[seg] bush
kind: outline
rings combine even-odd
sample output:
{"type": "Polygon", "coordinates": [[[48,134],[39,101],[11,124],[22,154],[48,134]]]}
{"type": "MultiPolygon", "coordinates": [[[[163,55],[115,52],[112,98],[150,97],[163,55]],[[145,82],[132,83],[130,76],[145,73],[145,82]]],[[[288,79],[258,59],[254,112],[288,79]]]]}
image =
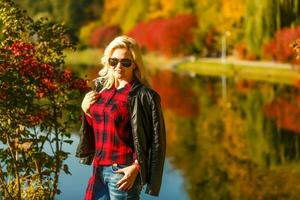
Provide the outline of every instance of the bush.
{"type": "Polygon", "coordinates": [[[300,63],[297,59],[296,61],[296,56],[291,46],[292,42],[296,40],[298,38],[300,38],[300,26],[298,26],[294,28],[284,28],[276,32],[275,37],[263,46],[263,54],[266,58],[281,62],[287,62],[296,63],[300,64],[300,63]]]}
{"type": "Polygon", "coordinates": [[[111,41],[117,36],[121,34],[121,30],[119,26],[115,25],[110,25],[112,26],[103,26],[95,28],[95,30],[91,33],[90,42],[91,46],[95,48],[102,48],[109,44],[110,40],[111,41]]]}
{"type": "Polygon", "coordinates": [[[91,22],[86,25],[81,27],[80,29],[79,36],[80,44],[84,46],[91,46],[90,42],[91,34],[99,25],[98,24],[100,23],[95,22],[91,22]]]}
{"type": "Polygon", "coordinates": [[[298,39],[294,41],[291,46],[292,46],[295,51],[297,55],[296,59],[300,59],[300,39],[298,39]]]}
{"type": "Polygon", "coordinates": [[[244,43],[239,43],[241,44],[237,44],[234,48],[234,56],[238,58],[239,59],[253,60],[257,60],[258,59],[257,55],[254,54],[249,51],[246,44],[244,43]]]}
{"type": "Polygon", "coordinates": [[[187,14],[183,14],[167,19],[155,19],[147,22],[143,22],[139,24],[132,30],[127,34],[136,39],[140,44],[144,48],[151,51],[157,51],[162,53],[167,56],[188,54],[189,53],[194,40],[193,34],[193,30],[197,27],[197,19],[195,16],[187,14]]]}
{"type": "Polygon", "coordinates": [[[86,81],[77,77],[70,71],[64,69],[64,60],[63,51],[72,47],[66,36],[66,30],[62,25],[52,23],[43,18],[35,22],[16,7],[11,0],[0,1],[0,22],[3,26],[3,37],[0,44],[0,132],[0,181],[0,194],[4,195],[4,199],[54,199],[55,195],[59,193],[58,182],[60,171],[70,174],[68,167],[63,161],[69,156],[62,146],[71,142],[69,128],[75,123],[79,123],[79,102],[77,101],[87,89],[86,81]],[[45,146],[49,146],[51,150],[46,152],[45,146]]]}

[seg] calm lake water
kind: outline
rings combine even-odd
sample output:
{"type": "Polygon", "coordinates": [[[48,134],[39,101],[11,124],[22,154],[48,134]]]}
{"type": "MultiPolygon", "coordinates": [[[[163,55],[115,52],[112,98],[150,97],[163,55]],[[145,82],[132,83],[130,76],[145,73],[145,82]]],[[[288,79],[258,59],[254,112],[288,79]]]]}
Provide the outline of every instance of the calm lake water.
{"type": "MultiPolygon", "coordinates": [[[[66,175],[62,171],[60,181],[60,188],[62,192],[61,194],[57,196],[57,200],[80,200],[84,198],[84,194],[87,184],[87,182],[91,175],[92,171],[92,166],[83,165],[78,162],[78,158],[75,157],[75,153],[77,145],[79,141],[79,135],[72,135],[72,138],[74,141],[72,145],[66,145],[65,148],[66,151],[71,153],[71,154],[66,163],[69,165],[72,175],[66,175]]],[[[179,171],[173,168],[172,168],[168,159],[165,166],[161,192],[159,198],[152,197],[144,193],[141,195],[141,199],[146,200],[163,199],[161,200],[178,199],[184,199],[182,200],[188,199],[185,191],[183,185],[184,184],[183,179],[179,171]]]]}
{"type": "MultiPolygon", "coordinates": [[[[160,94],[167,130],[167,156],[161,192],[158,198],[143,194],[142,199],[156,199],[167,200],[171,199],[184,200],[188,199],[195,200],[252,200],[280,200],[284,199],[291,200],[300,199],[300,122],[300,90],[292,86],[250,81],[249,80],[227,79],[226,85],[222,84],[221,77],[209,77],[175,73],[171,71],[161,71],[152,75],[149,80],[154,89],[160,94]]],[[[79,139],[74,135],[74,144],[68,147],[72,155],[68,161],[73,176],[62,175],[60,185],[63,193],[57,197],[61,200],[74,199],[82,199],[88,179],[91,174],[91,167],[79,164],[74,156],[75,148],[79,139]]]]}
{"type": "MultiPolygon", "coordinates": [[[[213,77],[184,74],[180,74],[170,71],[160,71],[150,77],[150,82],[154,89],[160,93],[166,122],[168,143],[167,148],[168,156],[172,158],[172,167],[180,171],[184,178],[184,187],[190,200],[242,200],[246,199],[277,200],[281,199],[293,200],[300,199],[300,101],[300,89],[293,86],[247,80],[227,79],[225,85],[220,77],[213,77]]],[[[179,195],[177,199],[181,199],[179,195]]]]}
{"type": "MultiPolygon", "coordinates": [[[[148,200],[154,199],[165,200],[173,199],[180,200],[280,200],[300,200],[300,89],[293,86],[281,85],[274,83],[256,82],[248,80],[226,79],[226,85],[222,84],[221,77],[210,77],[175,73],[171,71],[161,71],[152,75],[149,80],[153,88],[160,94],[167,130],[167,155],[161,192],[158,198],[143,194],[141,199],[148,200]]],[[[72,154],[67,161],[72,175],[65,175],[62,171],[59,185],[62,193],[57,196],[57,200],[83,199],[87,182],[92,172],[92,167],[80,164],[74,156],[75,150],[78,143],[78,135],[74,134],[72,138],[75,142],[71,145],[66,145],[64,149],[72,154]]]]}

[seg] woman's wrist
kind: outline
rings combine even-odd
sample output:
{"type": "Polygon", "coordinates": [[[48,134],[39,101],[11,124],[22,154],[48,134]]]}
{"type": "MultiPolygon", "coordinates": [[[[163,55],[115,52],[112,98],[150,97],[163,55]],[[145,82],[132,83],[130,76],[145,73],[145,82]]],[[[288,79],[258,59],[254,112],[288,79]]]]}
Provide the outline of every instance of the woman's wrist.
{"type": "Polygon", "coordinates": [[[136,159],[133,163],[133,165],[134,165],[136,170],[139,172],[140,172],[140,166],[137,160],[136,159]]]}

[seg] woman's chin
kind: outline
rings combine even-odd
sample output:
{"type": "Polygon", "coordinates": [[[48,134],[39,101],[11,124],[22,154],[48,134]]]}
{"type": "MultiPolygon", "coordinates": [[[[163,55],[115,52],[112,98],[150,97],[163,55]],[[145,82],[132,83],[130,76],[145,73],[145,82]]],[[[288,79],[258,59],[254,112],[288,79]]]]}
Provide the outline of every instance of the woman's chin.
{"type": "Polygon", "coordinates": [[[117,79],[123,79],[124,77],[124,75],[117,73],[115,73],[114,77],[117,79]]]}

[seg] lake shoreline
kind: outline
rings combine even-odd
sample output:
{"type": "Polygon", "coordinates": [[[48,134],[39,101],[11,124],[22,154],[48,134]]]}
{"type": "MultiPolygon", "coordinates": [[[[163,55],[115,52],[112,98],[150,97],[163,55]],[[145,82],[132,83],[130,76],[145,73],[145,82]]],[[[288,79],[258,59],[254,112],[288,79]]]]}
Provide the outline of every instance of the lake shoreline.
{"type": "MultiPolygon", "coordinates": [[[[167,69],[181,73],[188,73],[192,75],[209,76],[223,76],[231,78],[266,82],[283,84],[294,85],[300,80],[300,71],[296,69],[296,65],[292,65],[287,63],[280,63],[265,61],[255,61],[239,60],[231,58],[222,61],[221,58],[196,58],[192,56],[180,58],[167,58],[157,53],[148,53],[144,55],[145,66],[149,66],[146,71],[152,73],[158,70],[167,69]]],[[[98,49],[89,49],[75,52],[66,52],[66,65],[76,68],[84,66],[93,66],[100,67],[100,61],[101,51],[98,49]],[[77,59],[81,57],[80,62],[74,62],[74,59],[77,59]]]]}

